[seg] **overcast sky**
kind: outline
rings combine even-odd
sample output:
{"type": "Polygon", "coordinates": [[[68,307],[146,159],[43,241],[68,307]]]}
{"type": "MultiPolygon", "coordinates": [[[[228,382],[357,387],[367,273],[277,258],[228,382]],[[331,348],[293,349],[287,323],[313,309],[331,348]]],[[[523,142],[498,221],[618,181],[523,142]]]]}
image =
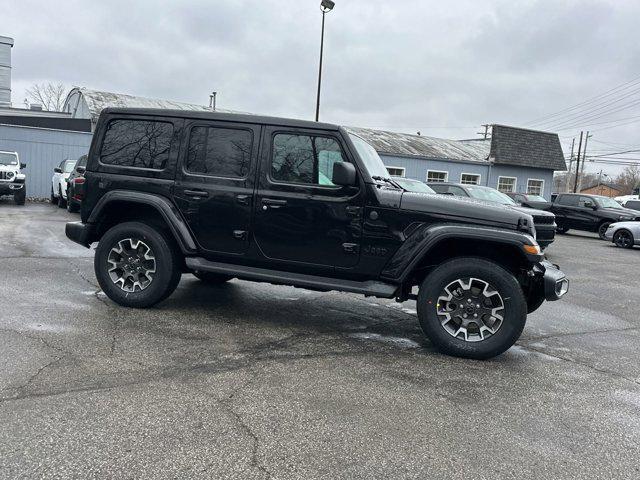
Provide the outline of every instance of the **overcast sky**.
{"type": "MultiPolygon", "coordinates": [[[[640,1],[514,1],[336,0],[336,7],[326,18],[325,51],[321,119],[336,123],[453,138],[474,138],[485,122],[531,127],[533,121],[640,78],[640,1]]],[[[242,111],[311,119],[314,113],[321,16],[317,0],[101,1],[0,0],[0,35],[13,36],[13,103],[21,106],[25,88],[34,82],[60,81],[64,84],[207,105],[209,91],[218,90],[218,106],[242,111]]],[[[553,118],[569,121],[559,133],[564,146],[583,127],[595,131],[589,147],[595,152],[616,151],[640,144],[640,122],[619,126],[623,121],[589,126],[585,124],[640,116],[640,106],[631,103],[640,96],[631,83],[618,94],[569,112],[577,118],[553,118]],[[598,117],[610,110],[609,100],[622,110],[598,117]]],[[[535,125],[543,129],[555,126],[548,121],[535,125]]]]}

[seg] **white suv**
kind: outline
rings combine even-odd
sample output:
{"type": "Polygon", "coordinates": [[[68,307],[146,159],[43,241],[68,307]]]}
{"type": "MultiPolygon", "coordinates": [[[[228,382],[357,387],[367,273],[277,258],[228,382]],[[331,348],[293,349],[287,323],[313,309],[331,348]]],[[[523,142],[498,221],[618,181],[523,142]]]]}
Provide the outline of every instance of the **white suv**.
{"type": "Polygon", "coordinates": [[[54,173],[52,177],[51,198],[51,203],[59,205],[60,209],[66,207],[67,197],[67,180],[74,168],[77,160],[67,159],[61,162],[58,167],[54,167],[54,173]]]}
{"type": "Polygon", "coordinates": [[[21,164],[17,152],[0,151],[0,196],[7,195],[13,195],[15,203],[19,205],[24,205],[26,197],[25,175],[19,171],[25,168],[26,164],[21,164]]]}

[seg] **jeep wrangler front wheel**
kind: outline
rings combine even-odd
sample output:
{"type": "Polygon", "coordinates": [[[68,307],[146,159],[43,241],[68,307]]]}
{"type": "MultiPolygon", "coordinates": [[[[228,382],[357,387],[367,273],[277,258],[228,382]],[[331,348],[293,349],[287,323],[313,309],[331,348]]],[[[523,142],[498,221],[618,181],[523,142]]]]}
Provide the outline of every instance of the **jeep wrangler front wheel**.
{"type": "Polygon", "coordinates": [[[138,222],[127,222],[115,226],[108,230],[99,241],[94,260],[95,273],[101,288],[110,299],[123,306],[139,308],[149,307],[167,298],[176,288],[181,276],[181,272],[179,256],[173,243],[169,237],[149,225],[138,222]]]}
{"type": "Polygon", "coordinates": [[[525,325],[527,313],[527,304],[520,285],[514,276],[496,263],[479,258],[466,257],[450,260],[443,263],[425,278],[420,287],[417,306],[419,321],[424,332],[438,350],[449,355],[477,359],[487,359],[501,354],[513,345],[520,336],[525,325]]]}

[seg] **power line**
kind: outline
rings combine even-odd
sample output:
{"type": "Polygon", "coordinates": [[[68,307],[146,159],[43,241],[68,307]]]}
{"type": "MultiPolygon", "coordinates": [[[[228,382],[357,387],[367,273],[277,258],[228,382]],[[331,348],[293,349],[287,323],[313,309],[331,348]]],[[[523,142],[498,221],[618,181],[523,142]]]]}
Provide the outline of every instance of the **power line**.
{"type": "Polygon", "coordinates": [[[622,111],[640,104],[640,98],[628,103],[603,112],[596,112],[595,110],[591,112],[585,112],[582,117],[577,118],[564,121],[550,125],[544,128],[553,129],[558,129],[562,127],[566,127],[570,128],[578,126],[584,125],[584,122],[591,120],[595,120],[609,115],[615,113],[622,111]]]}
{"type": "Polygon", "coordinates": [[[601,98],[614,95],[616,91],[625,89],[640,83],[640,76],[639,76],[625,83],[611,89],[603,93],[590,98],[584,101],[551,114],[543,116],[527,122],[527,125],[534,125],[548,122],[540,122],[543,120],[547,120],[566,112],[574,110],[582,106],[588,105],[601,98]]]}

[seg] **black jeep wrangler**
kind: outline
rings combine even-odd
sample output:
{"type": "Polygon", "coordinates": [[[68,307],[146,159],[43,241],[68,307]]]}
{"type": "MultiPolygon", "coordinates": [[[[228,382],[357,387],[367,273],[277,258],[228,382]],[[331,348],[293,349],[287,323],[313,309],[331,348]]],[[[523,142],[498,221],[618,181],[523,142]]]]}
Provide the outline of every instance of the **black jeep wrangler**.
{"type": "Polygon", "coordinates": [[[236,278],[324,291],[336,290],[378,297],[417,300],[418,317],[423,330],[437,348],[449,354],[473,358],[490,358],[506,350],[519,338],[528,315],[546,300],[556,300],[566,293],[569,284],[564,274],[544,259],[536,240],[531,216],[506,207],[468,199],[409,192],[389,178],[378,153],[362,139],[342,127],[322,123],[236,114],[136,109],[106,109],[100,117],[88,156],[80,221],[66,224],[67,237],[85,246],[98,241],[94,262],[96,276],[103,291],[115,302],[128,307],[150,307],[171,295],[183,273],[191,273],[206,283],[220,283],[236,278]]]}

